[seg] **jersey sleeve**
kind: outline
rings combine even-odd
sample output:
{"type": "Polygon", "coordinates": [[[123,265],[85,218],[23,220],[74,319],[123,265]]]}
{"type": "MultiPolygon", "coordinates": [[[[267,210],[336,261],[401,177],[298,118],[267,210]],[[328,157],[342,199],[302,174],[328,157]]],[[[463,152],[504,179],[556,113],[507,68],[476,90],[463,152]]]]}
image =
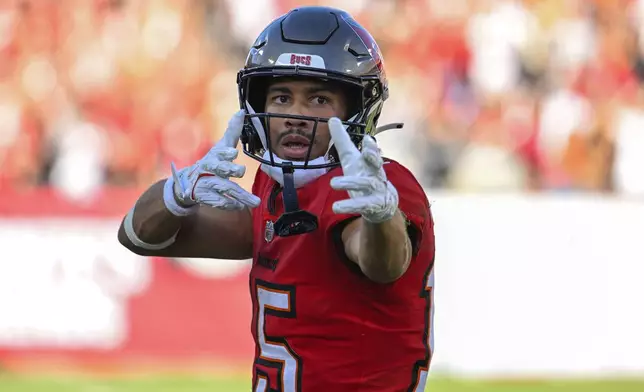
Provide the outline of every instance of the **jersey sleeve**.
{"type": "Polygon", "coordinates": [[[258,169],[255,174],[254,180],[252,184],[252,193],[257,196],[261,198],[262,196],[261,192],[264,187],[265,182],[266,180],[266,176],[264,172],[262,170],[258,169]]]}
{"type": "MultiPolygon", "coordinates": [[[[414,251],[417,251],[419,243],[427,224],[432,224],[428,199],[424,191],[411,172],[403,166],[396,162],[388,159],[383,167],[384,167],[387,178],[394,186],[397,189],[399,197],[399,208],[406,218],[408,226],[408,230],[414,251]]],[[[346,191],[339,191],[331,189],[329,196],[325,204],[322,221],[325,230],[329,233],[336,237],[340,234],[342,229],[349,223],[360,216],[352,214],[335,214],[332,209],[333,203],[350,197],[346,191]]],[[[340,175],[340,170],[336,175],[340,175]]]]}

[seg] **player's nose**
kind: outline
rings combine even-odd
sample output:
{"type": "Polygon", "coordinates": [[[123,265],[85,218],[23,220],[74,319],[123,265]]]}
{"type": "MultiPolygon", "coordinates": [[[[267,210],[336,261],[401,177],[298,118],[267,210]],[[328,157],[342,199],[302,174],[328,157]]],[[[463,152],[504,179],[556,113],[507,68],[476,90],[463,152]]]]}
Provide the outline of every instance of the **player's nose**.
{"type": "Polygon", "coordinates": [[[285,118],[285,124],[284,122],[285,127],[289,129],[293,128],[302,129],[308,129],[311,125],[311,121],[308,121],[302,118],[295,117],[293,118],[285,118]]]}
{"type": "Polygon", "coordinates": [[[289,129],[299,129],[308,131],[312,131],[314,123],[314,121],[308,120],[307,117],[309,114],[307,110],[306,103],[302,102],[303,99],[298,97],[298,98],[294,100],[293,104],[289,106],[286,114],[293,117],[288,117],[284,118],[284,128],[289,129]]]}
{"type": "Polygon", "coordinates": [[[301,118],[290,118],[290,117],[285,119],[284,124],[285,125],[289,128],[302,128],[307,126],[308,123],[309,122],[301,118]]]}

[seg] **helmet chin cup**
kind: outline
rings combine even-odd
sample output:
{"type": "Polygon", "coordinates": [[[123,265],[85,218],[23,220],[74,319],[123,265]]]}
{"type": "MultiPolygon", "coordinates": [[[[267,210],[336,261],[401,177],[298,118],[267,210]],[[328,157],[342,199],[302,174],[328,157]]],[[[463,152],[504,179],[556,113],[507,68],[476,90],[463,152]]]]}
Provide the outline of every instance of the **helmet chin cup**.
{"type": "Polygon", "coordinates": [[[281,237],[286,237],[295,235],[304,234],[314,231],[318,228],[318,221],[317,216],[307,211],[300,209],[293,177],[294,168],[291,162],[284,162],[282,169],[284,181],[283,190],[284,213],[278,219],[274,224],[274,228],[277,235],[281,237]]]}
{"type": "Polygon", "coordinates": [[[284,212],[274,224],[274,228],[278,236],[282,237],[286,237],[295,235],[304,234],[315,231],[318,227],[318,220],[316,216],[309,212],[304,210],[298,210],[291,212],[284,212]]]}

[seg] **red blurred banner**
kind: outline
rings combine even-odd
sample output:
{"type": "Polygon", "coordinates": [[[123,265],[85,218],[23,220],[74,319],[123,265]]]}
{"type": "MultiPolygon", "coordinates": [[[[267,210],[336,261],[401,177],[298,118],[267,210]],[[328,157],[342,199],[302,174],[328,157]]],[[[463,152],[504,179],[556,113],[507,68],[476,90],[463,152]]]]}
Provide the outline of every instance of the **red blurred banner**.
{"type": "Polygon", "coordinates": [[[145,258],[134,255],[121,246],[115,237],[121,218],[136,199],[140,192],[120,190],[106,190],[89,202],[82,203],[67,200],[49,189],[26,193],[0,193],[0,235],[4,256],[0,264],[0,367],[10,367],[55,359],[56,363],[97,367],[137,363],[185,364],[196,362],[224,364],[235,367],[252,361],[253,347],[250,330],[251,306],[248,294],[248,263],[243,261],[215,260],[174,260],[159,258],[145,258]]]}

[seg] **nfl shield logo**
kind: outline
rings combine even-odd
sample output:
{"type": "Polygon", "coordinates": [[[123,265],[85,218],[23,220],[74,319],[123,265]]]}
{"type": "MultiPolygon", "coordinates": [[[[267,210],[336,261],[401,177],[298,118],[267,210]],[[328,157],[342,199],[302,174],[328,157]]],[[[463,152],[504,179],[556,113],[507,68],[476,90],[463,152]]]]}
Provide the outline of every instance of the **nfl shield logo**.
{"type": "Polygon", "coordinates": [[[266,242],[270,243],[273,240],[274,236],[274,226],[273,222],[269,220],[269,221],[266,222],[265,231],[264,237],[266,242]]]}

